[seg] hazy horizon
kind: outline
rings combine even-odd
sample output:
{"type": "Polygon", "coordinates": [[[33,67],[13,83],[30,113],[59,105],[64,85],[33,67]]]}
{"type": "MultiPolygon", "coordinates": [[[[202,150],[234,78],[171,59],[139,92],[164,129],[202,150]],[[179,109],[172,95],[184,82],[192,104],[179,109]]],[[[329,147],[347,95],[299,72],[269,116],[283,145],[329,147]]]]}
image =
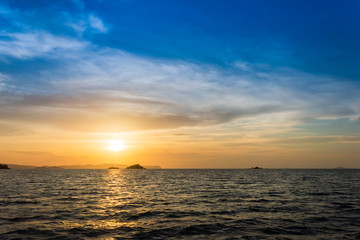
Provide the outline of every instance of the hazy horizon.
{"type": "MultiPolygon", "coordinates": [[[[79,164],[59,165],[33,165],[11,164],[7,164],[8,166],[35,167],[61,167],[68,167],[63,169],[106,169],[111,166],[118,167],[120,166],[125,168],[126,166],[130,166],[130,164],[114,163],[103,163],[101,164],[83,164],[77,165],[79,164]],[[82,166],[91,166],[94,168],[79,168],[82,166]],[[93,167],[98,167],[96,166],[102,166],[105,168],[95,168],[93,167]],[[75,166],[78,168],[70,168],[73,167],[75,166]]],[[[192,168],[163,168],[162,166],[158,165],[144,165],[144,167],[151,167],[147,169],[164,169],[172,170],[170,169],[187,170],[185,169],[194,170],[198,169],[201,170],[217,170],[215,169],[224,170],[232,170],[230,169],[237,170],[241,170],[241,169],[245,170],[250,169],[250,170],[255,167],[259,167],[259,166],[255,166],[248,168],[225,168],[227,167],[219,168],[208,168],[204,167],[192,168]]],[[[262,169],[272,169],[297,170],[295,169],[301,170],[305,170],[307,169],[312,170],[316,170],[346,169],[354,169],[356,170],[360,168],[351,168],[340,166],[336,166],[338,167],[328,168],[264,168],[260,167],[262,169]]],[[[30,168],[14,168],[17,169],[32,169],[30,168]]]]}
{"type": "Polygon", "coordinates": [[[360,26],[360,1],[230,1],[121,1],[75,0],[43,1],[4,0],[0,2],[0,144],[0,163],[43,166],[98,164],[126,164],[156,165],[165,168],[247,168],[258,166],[265,168],[360,168],[360,26]]]}

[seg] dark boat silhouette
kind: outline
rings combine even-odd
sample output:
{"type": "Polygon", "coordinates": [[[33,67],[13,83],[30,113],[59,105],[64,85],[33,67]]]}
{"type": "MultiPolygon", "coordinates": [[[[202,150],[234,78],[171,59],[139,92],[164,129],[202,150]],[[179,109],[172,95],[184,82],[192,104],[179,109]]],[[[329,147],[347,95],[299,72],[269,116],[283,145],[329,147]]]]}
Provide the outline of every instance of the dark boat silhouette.
{"type": "Polygon", "coordinates": [[[119,167],[114,167],[112,166],[107,169],[119,169],[119,167]]]}
{"type": "Polygon", "coordinates": [[[128,167],[125,168],[127,169],[147,169],[145,168],[139,164],[135,164],[133,165],[132,165],[128,167]]]}
{"type": "Polygon", "coordinates": [[[0,169],[10,169],[7,164],[0,164],[0,169]]]}

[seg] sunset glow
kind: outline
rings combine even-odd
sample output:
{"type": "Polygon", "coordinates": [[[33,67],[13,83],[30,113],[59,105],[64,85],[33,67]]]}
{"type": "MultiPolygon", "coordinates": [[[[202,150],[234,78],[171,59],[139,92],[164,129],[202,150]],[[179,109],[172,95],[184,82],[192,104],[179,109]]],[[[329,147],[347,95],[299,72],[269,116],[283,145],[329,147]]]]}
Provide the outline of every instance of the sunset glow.
{"type": "Polygon", "coordinates": [[[271,1],[231,1],[227,3],[220,1],[93,1],[89,0],[33,1],[10,0],[0,2],[0,20],[2,28],[0,32],[0,147],[1,163],[42,166],[47,165],[129,163],[141,160],[141,164],[158,165],[164,168],[249,168],[255,166],[274,168],[311,168],[360,167],[360,47],[359,1],[341,1],[331,5],[326,2],[281,1],[276,4],[271,1]]]}
{"type": "Polygon", "coordinates": [[[112,141],[108,141],[107,146],[107,148],[105,149],[116,152],[123,151],[126,147],[126,146],[123,141],[119,140],[110,140],[112,141]]]}
{"type": "Polygon", "coordinates": [[[360,138],[360,0],[136,0],[0,0],[0,239],[259,239],[360,239],[360,138]]]}

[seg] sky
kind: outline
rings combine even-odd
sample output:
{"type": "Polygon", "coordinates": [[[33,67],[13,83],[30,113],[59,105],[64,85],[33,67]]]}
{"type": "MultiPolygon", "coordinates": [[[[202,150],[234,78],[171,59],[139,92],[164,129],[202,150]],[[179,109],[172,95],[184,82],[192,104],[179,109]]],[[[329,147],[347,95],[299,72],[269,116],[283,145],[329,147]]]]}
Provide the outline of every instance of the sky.
{"type": "Polygon", "coordinates": [[[158,165],[164,168],[246,168],[257,166],[268,168],[333,168],[338,166],[360,168],[360,2],[356,0],[336,1],[241,0],[237,1],[137,0],[60,0],[56,1],[36,0],[0,0],[0,162],[11,164],[42,165],[99,164],[105,163],[158,165]],[[116,148],[110,146],[120,142],[121,146],[116,148]]]}

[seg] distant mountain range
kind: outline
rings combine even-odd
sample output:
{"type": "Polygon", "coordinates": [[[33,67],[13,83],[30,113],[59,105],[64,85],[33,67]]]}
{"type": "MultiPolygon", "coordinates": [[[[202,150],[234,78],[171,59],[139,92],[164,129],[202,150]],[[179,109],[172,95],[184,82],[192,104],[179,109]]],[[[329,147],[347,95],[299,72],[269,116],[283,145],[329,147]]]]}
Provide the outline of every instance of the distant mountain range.
{"type": "MultiPolygon", "coordinates": [[[[11,169],[107,169],[110,167],[116,167],[120,169],[124,169],[129,166],[128,165],[122,164],[109,164],[89,165],[69,165],[49,166],[40,166],[22,165],[12,164],[8,164],[8,167],[11,169]]],[[[147,169],[161,169],[161,167],[159,166],[149,166],[145,165],[144,167],[147,169]]]]}

